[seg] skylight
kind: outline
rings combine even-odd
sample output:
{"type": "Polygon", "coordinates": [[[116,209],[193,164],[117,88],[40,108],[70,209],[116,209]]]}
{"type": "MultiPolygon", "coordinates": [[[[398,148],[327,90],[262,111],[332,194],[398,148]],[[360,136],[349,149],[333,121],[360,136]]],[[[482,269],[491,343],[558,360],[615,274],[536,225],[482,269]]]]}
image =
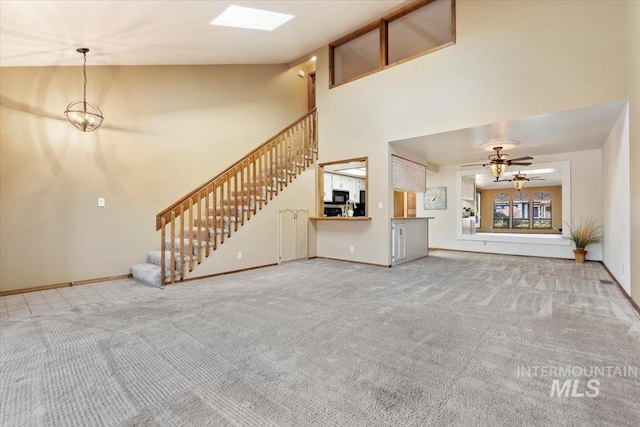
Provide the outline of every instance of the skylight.
{"type": "Polygon", "coordinates": [[[232,5],[210,23],[212,25],[272,31],[277,28],[294,17],[294,15],[280,13],[251,8],[232,5]]]}

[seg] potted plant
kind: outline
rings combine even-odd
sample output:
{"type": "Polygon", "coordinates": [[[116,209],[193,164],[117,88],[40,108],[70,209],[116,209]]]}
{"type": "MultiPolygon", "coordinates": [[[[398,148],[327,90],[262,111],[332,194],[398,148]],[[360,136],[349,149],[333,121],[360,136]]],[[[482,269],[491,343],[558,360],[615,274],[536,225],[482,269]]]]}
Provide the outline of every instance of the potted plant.
{"type": "Polygon", "coordinates": [[[575,256],[576,263],[584,263],[587,252],[585,249],[589,244],[596,243],[600,241],[602,237],[602,225],[598,226],[590,216],[584,222],[581,217],[579,224],[574,224],[573,222],[569,225],[570,233],[570,238],[574,243],[577,249],[573,250],[575,256]]]}

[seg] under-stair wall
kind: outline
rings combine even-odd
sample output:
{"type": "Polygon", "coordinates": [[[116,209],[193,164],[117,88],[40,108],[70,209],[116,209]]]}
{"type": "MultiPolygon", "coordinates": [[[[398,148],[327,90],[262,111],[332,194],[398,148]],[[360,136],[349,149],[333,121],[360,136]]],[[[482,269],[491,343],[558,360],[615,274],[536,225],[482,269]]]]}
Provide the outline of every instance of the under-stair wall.
{"type": "Polygon", "coordinates": [[[318,157],[317,114],[315,108],[275,135],[208,181],[199,186],[156,215],[156,227],[160,235],[160,249],[148,253],[148,262],[131,266],[131,273],[138,279],[158,286],[194,277],[211,274],[211,272],[192,274],[193,270],[215,253],[220,253],[225,244],[226,260],[219,260],[214,268],[215,272],[232,271],[249,267],[232,266],[228,258],[231,252],[236,262],[245,259],[244,252],[230,249],[228,243],[238,232],[244,231],[246,237],[243,242],[237,242],[233,247],[247,246],[250,266],[273,264],[266,260],[273,259],[272,248],[278,248],[277,219],[272,216],[278,211],[272,205],[302,208],[313,211],[315,188],[313,182],[298,187],[305,193],[308,206],[301,206],[298,201],[304,198],[290,196],[274,203],[282,193],[288,191],[305,171],[314,168],[318,157]],[[260,213],[264,215],[261,224],[248,227],[251,219],[256,219],[260,213]],[[297,200],[293,205],[287,205],[290,199],[297,200]],[[253,229],[251,235],[244,227],[253,229]],[[262,211],[272,214],[267,216],[262,211]]]}
{"type": "MultiPolygon", "coordinates": [[[[315,164],[301,174],[282,192],[260,211],[229,239],[190,273],[186,272],[185,278],[200,277],[227,272],[274,264],[278,262],[279,222],[279,208],[294,207],[308,208],[311,217],[316,211],[317,200],[315,195],[316,181],[316,169],[315,164]],[[237,259],[238,252],[242,252],[242,260],[237,259]]],[[[308,221],[308,244],[309,256],[316,256],[315,239],[315,221],[308,221]]]]}

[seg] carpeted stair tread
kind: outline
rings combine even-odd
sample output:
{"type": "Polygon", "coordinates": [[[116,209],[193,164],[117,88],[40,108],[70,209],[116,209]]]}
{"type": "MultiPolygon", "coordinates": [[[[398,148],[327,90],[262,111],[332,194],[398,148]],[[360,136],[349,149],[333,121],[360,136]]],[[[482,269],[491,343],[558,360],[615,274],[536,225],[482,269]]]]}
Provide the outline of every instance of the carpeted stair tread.
{"type": "Polygon", "coordinates": [[[161,270],[159,265],[148,263],[143,263],[141,264],[136,264],[131,266],[130,271],[134,278],[150,285],[158,287],[162,286],[161,270]]]}
{"type": "MultiPolygon", "coordinates": [[[[161,258],[162,252],[161,250],[156,250],[148,253],[148,262],[155,265],[160,266],[161,262],[161,258]]],[[[171,262],[171,253],[173,252],[167,250],[165,253],[165,266],[167,269],[170,268],[171,262]]],[[[181,264],[181,258],[179,253],[175,253],[175,268],[179,271],[181,264]]],[[[184,256],[183,258],[187,263],[190,259],[190,256],[184,256]]]]}
{"type": "MultiPolygon", "coordinates": [[[[170,250],[173,249],[178,253],[183,252],[185,256],[192,255],[197,255],[198,245],[197,239],[193,239],[191,243],[188,238],[181,240],[180,238],[176,238],[173,242],[169,239],[165,240],[165,247],[170,250]],[[182,247],[185,250],[181,250],[182,247]]],[[[200,244],[201,247],[207,247],[207,241],[201,241],[200,244]]]]}

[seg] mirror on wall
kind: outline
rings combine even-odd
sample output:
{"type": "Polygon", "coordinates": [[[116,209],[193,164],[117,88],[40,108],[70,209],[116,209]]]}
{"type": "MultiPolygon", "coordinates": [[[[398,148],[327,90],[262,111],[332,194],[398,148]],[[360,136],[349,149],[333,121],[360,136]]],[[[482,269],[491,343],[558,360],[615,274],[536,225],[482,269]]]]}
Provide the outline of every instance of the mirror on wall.
{"type": "Polygon", "coordinates": [[[520,170],[512,169],[505,172],[498,182],[489,172],[484,169],[460,172],[460,198],[458,202],[462,235],[470,235],[485,236],[493,234],[552,235],[562,235],[564,218],[568,217],[569,201],[569,162],[555,162],[553,163],[529,166],[520,170]]]}
{"type": "Polygon", "coordinates": [[[367,195],[368,181],[368,157],[362,157],[318,164],[318,196],[319,216],[328,217],[341,217],[346,219],[351,218],[368,217],[367,195]]]}

